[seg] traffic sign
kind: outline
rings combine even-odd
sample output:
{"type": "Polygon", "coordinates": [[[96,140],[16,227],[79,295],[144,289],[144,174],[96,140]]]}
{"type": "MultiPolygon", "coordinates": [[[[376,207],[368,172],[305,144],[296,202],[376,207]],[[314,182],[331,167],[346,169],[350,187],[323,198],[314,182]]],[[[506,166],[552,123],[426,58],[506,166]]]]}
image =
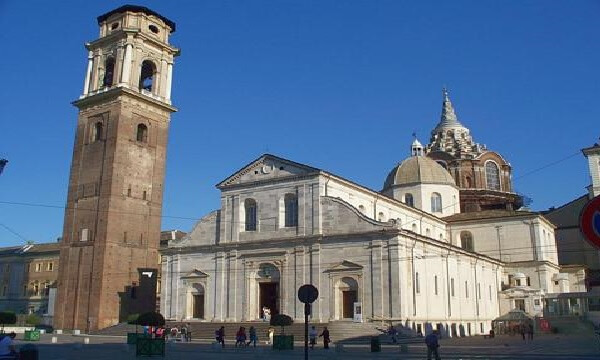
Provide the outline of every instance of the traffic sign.
{"type": "Polygon", "coordinates": [[[318,291],[316,287],[310,284],[306,284],[301,286],[298,291],[298,297],[300,301],[307,304],[310,303],[314,302],[318,297],[318,291]]]}
{"type": "Polygon", "coordinates": [[[580,214],[580,230],[586,239],[593,245],[598,248],[600,248],[600,195],[591,200],[585,205],[580,214]]]}

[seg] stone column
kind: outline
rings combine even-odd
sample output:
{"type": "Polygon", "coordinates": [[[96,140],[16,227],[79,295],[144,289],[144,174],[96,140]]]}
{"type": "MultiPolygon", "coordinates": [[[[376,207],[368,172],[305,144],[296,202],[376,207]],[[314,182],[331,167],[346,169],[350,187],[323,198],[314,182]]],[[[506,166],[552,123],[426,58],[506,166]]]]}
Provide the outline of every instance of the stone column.
{"type": "Polygon", "coordinates": [[[132,56],[133,46],[131,43],[127,43],[125,47],[125,52],[122,69],[121,83],[126,84],[129,86],[131,72],[132,60],[132,56]]]}
{"type": "Polygon", "coordinates": [[[390,306],[390,317],[395,318],[402,318],[402,308],[401,303],[402,297],[402,290],[400,278],[400,257],[399,255],[400,247],[398,239],[395,238],[389,241],[389,253],[388,260],[390,264],[389,278],[390,278],[389,284],[390,290],[389,292],[390,296],[389,300],[390,306]]]}
{"type": "Polygon", "coordinates": [[[160,70],[160,76],[158,80],[158,89],[157,94],[162,97],[166,99],[166,93],[168,70],[167,60],[163,58],[161,61],[160,70]]]}
{"type": "Polygon", "coordinates": [[[172,77],[173,63],[168,63],[167,66],[166,88],[165,96],[167,100],[171,100],[172,77]]]}
{"type": "Polygon", "coordinates": [[[218,321],[223,321],[224,301],[224,292],[223,292],[225,276],[224,264],[224,254],[218,251],[215,255],[215,281],[213,289],[214,310],[213,311],[213,320],[218,321]]]}
{"type": "Polygon", "coordinates": [[[321,270],[321,257],[320,244],[317,243],[312,245],[310,249],[309,268],[310,275],[308,281],[318,289],[319,293],[319,297],[312,305],[312,313],[311,318],[321,322],[323,318],[323,312],[322,307],[323,301],[326,301],[324,295],[325,290],[323,287],[326,282],[322,281],[321,278],[322,271],[321,270]]]}
{"type": "Polygon", "coordinates": [[[83,95],[87,95],[89,91],[91,75],[92,74],[93,62],[93,52],[89,50],[88,55],[88,65],[87,67],[85,80],[84,82],[83,95]]]}
{"type": "Polygon", "coordinates": [[[380,240],[373,240],[371,243],[371,265],[370,263],[371,271],[371,299],[372,303],[371,307],[372,311],[372,316],[377,317],[383,316],[383,299],[384,295],[382,292],[382,245],[380,240]]]}
{"type": "Polygon", "coordinates": [[[302,303],[297,300],[296,296],[298,288],[303,285],[307,283],[305,276],[307,274],[307,270],[305,262],[306,255],[305,250],[303,246],[299,246],[295,248],[294,255],[294,270],[293,268],[294,276],[293,288],[294,290],[293,298],[294,304],[294,313],[290,315],[297,319],[303,319],[304,315],[304,308],[302,303]]]}

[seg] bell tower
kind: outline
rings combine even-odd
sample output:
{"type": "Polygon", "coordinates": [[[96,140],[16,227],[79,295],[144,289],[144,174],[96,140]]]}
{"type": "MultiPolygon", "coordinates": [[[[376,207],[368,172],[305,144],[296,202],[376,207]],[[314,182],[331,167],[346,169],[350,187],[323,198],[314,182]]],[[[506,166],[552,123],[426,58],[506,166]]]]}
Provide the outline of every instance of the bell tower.
{"type": "Polygon", "coordinates": [[[116,324],[130,313],[155,310],[155,290],[140,287],[140,274],[157,268],[167,139],[171,113],[177,111],[171,104],[171,92],[173,60],[179,53],[178,49],[169,44],[169,37],[175,30],[175,23],[146,7],[126,5],[98,17],[99,38],[84,45],[88,51],[88,63],[82,95],[73,103],[79,110],[70,175],[61,246],[58,291],[55,309],[55,327],[61,329],[95,330],[116,324]]]}

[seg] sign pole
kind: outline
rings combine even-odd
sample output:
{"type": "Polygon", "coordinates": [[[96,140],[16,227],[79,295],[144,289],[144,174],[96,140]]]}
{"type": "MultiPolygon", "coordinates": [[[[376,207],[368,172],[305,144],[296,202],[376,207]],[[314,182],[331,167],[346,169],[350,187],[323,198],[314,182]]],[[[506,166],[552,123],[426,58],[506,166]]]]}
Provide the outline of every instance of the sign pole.
{"type": "Polygon", "coordinates": [[[308,319],[310,312],[310,304],[305,302],[304,307],[305,322],[304,333],[305,340],[304,353],[304,360],[308,360],[308,319]]]}

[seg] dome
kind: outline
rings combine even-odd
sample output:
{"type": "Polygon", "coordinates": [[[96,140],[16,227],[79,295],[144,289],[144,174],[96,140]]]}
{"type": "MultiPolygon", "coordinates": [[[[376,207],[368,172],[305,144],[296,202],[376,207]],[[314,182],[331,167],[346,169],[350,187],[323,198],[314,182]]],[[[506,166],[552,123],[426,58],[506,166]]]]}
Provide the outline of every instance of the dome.
{"type": "Polygon", "coordinates": [[[384,185],[384,190],[388,189],[394,186],[409,185],[423,183],[449,185],[456,186],[454,179],[447,170],[435,161],[429,158],[422,156],[411,156],[392,169],[387,178],[384,185]]]}

